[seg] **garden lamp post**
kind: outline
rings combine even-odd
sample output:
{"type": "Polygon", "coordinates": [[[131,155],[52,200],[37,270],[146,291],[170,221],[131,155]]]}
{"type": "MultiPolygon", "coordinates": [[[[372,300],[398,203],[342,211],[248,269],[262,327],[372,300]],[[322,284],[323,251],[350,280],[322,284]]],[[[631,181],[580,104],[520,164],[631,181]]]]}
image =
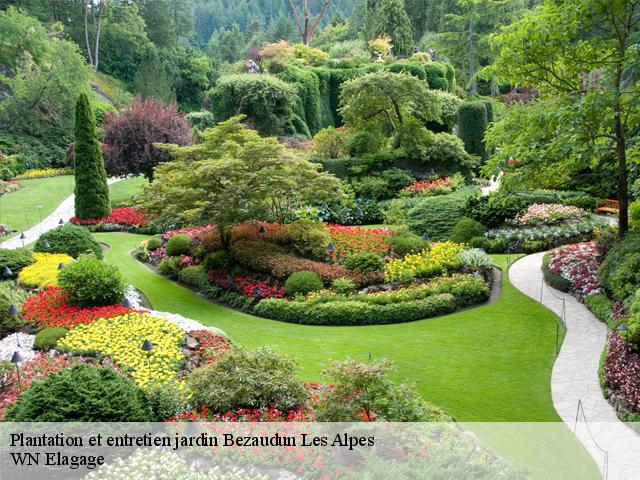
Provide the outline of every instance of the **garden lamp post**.
{"type": "Polygon", "coordinates": [[[26,247],[25,246],[26,235],[22,232],[19,238],[21,240],[22,244],[22,248],[26,247]]]}
{"type": "Polygon", "coordinates": [[[58,269],[59,270],[63,270],[65,268],[65,264],[61,262],[60,264],[59,262],[58,269]]]}
{"type": "MultiPolygon", "coordinates": [[[[11,304],[8,310],[9,315],[13,317],[16,324],[18,323],[17,321],[17,317],[20,311],[18,307],[15,304],[11,304]]],[[[20,343],[20,338],[18,334],[16,332],[16,338],[18,347],[21,348],[20,343]]]]}
{"type": "Polygon", "coordinates": [[[626,345],[628,341],[628,337],[629,327],[625,324],[620,324],[616,329],[619,333],[620,336],[622,336],[622,332],[624,332],[624,339],[626,345]]]}
{"type": "Polygon", "coordinates": [[[259,233],[264,235],[265,234],[266,234],[268,230],[267,229],[264,225],[261,225],[259,229],[259,233]]]}
{"type": "Polygon", "coordinates": [[[50,247],[50,245],[46,239],[45,239],[42,244],[42,247],[45,252],[45,257],[48,261],[48,251],[50,247]]]}
{"type": "Polygon", "coordinates": [[[24,358],[20,352],[16,350],[13,354],[10,360],[10,362],[14,364],[16,366],[16,370],[18,378],[18,383],[19,389],[21,392],[21,380],[19,364],[20,363],[24,361],[24,358]]]}
{"type": "MultiPolygon", "coordinates": [[[[190,419],[186,424],[183,431],[183,436],[197,436],[199,433],[199,428],[196,422],[190,419]]],[[[199,478],[198,458],[196,453],[194,456],[194,468],[196,476],[196,480],[199,478]]]]}
{"type": "Polygon", "coordinates": [[[5,266],[2,270],[2,275],[6,277],[9,277],[13,275],[13,273],[9,267],[7,266],[5,266]]]}
{"type": "Polygon", "coordinates": [[[122,302],[122,306],[128,310],[127,315],[129,321],[130,319],[132,305],[129,299],[125,297],[124,301],[122,302]]]}
{"type": "Polygon", "coordinates": [[[327,246],[327,251],[328,257],[327,261],[331,262],[330,261],[332,256],[336,249],[336,244],[335,246],[334,242],[329,242],[329,244],[327,246]]]}
{"type": "Polygon", "coordinates": [[[426,233],[424,233],[421,237],[421,238],[423,241],[427,241],[427,243],[430,239],[429,235],[426,233]]]}
{"type": "Polygon", "coordinates": [[[148,352],[147,353],[147,358],[148,366],[150,366],[150,354],[152,349],[154,348],[152,343],[147,339],[145,339],[141,347],[142,351],[148,352]]]}
{"type": "Polygon", "coordinates": [[[59,225],[64,225],[65,222],[64,221],[62,218],[60,218],[58,224],[59,225]]]}

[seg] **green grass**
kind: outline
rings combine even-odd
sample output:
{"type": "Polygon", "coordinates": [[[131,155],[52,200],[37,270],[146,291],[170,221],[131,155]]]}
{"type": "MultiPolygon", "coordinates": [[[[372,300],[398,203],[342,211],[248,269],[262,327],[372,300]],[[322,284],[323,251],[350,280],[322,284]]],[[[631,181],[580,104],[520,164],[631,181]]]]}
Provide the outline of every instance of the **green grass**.
{"type": "MultiPolygon", "coordinates": [[[[394,325],[351,327],[324,327],[295,325],[254,317],[217,305],[154,273],[129,254],[145,235],[117,234],[96,234],[97,239],[110,245],[105,258],[120,267],[127,281],[142,290],[155,309],[174,312],[223,329],[235,342],[248,346],[273,345],[297,359],[303,379],[311,381],[322,380],[321,371],[330,361],[347,357],[364,360],[371,354],[375,358],[387,357],[395,363],[395,379],[409,379],[426,399],[440,406],[460,421],[559,421],[551,401],[550,378],[555,352],[557,319],[553,313],[517,291],[504,279],[501,299],[493,304],[444,317],[394,325]]],[[[495,256],[496,263],[504,266],[505,256],[495,256]]]]}
{"type": "Polygon", "coordinates": [[[142,187],[148,184],[148,181],[142,175],[137,177],[127,178],[111,185],[110,186],[110,199],[112,208],[116,208],[124,203],[128,202],[137,194],[142,191],[142,187]]]}
{"type": "Polygon", "coordinates": [[[0,223],[8,224],[19,232],[25,230],[40,222],[40,215],[43,219],[54,211],[63,200],[73,193],[74,185],[74,177],[70,175],[19,181],[23,188],[7,195],[0,197],[0,223]],[[38,209],[39,204],[42,208],[38,209]]]}

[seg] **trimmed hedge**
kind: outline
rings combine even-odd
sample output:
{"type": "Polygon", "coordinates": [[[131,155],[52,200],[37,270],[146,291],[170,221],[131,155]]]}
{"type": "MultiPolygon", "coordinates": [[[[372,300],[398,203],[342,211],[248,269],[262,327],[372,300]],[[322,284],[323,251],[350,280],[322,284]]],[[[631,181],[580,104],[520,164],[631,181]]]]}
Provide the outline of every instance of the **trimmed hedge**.
{"type": "Polygon", "coordinates": [[[399,323],[433,317],[450,313],[456,310],[456,298],[451,294],[440,294],[421,300],[380,305],[356,301],[330,302],[310,305],[304,302],[275,299],[266,299],[257,304],[253,313],[268,318],[292,323],[316,325],[366,325],[399,323]]]}
{"type": "Polygon", "coordinates": [[[488,158],[487,151],[484,140],[484,136],[488,125],[488,118],[487,109],[485,103],[481,101],[465,102],[460,107],[458,113],[458,135],[463,141],[467,152],[473,155],[478,155],[484,162],[488,158]]]}
{"type": "Polygon", "coordinates": [[[606,295],[598,294],[592,294],[584,297],[584,302],[588,309],[601,321],[608,324],[613,319],[613,303],[606,295]]]}

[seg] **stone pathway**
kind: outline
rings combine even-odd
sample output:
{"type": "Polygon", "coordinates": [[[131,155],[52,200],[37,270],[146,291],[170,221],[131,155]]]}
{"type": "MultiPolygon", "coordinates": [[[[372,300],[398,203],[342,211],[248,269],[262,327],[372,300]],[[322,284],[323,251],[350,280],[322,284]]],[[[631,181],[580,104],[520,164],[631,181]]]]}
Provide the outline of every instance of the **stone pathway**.
{"type": "MultiPolygon", "coordinates": [[[[42,234],[59,226],[60,219],[66,223],[70,218],[74,216],[74,194],[64,200],[50,215],[34,226],[23,232],[26,237],[24,240],[20,240],[20,234],[16,235],[9,239],[0,243],[0,248],[12,249],[21,247],[27,245],[36,241],[42,234]]],[[[121,178],[108,179],[108,185],[124,180],[121,178]]]]}
{"type": "Polygon", "coordinates": [[[541,303],[561,317],[564,298],[567,333],[553,368],[551,383],[554,407],[564,422],[568,425],[605,473],[608,480],[625,480],[640,479],[640,433],[633,430],[618,419],[612,407],[602,395],[598,375],[599,358],[605,346],[607,331],[606,326],[595,318],[587,308],[573,296],[553,289],[545,284],[541,297],[543,276],[541,268],[544,253],[537,253],[523,258],[515,262],[509,271],[509,278],[512,284],[523,293],[541,303]],[[581,413],[577,424],[576,417],[579,402],[583,404],[584,418],[581,413]],[[605,455],[600,449],[608,453],[608,468],[604,467],[606,460],[605,455]]]}

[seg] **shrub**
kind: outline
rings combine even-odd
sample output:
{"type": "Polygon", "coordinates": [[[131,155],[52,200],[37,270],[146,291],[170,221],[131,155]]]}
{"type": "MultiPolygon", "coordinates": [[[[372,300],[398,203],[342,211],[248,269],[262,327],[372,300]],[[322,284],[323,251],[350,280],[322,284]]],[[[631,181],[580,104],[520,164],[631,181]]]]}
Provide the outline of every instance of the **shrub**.
{"type": "Polygon", "coordinates": [[[233,260],[227,251],[218,251],[218,252],[214,252],[208,255],[203,259],[202,264],[206,271],[217,270],[226,270],[233,264],[233,260]]]}
{"type": "Polygon", "coordinates": [[[611,278],[610,283],[611,291],[616,298],[623,300],[633,294],[640,286],[640,253],[635,253],[626,257],[618,267],[611,278]]]}
{"type": "Polygon", "coordinates": [[[358,253],[354,253],[347,256],[344,261],[344,265],[350,270],[361,273],[380,272],[384,267],[384,261],[380,256],[373,253],[365,252],[360,252],[358,253]]]}
{"type": "Polygon", "coordinates": [[[598,294],[589,294],[584,299],[584,303],[593,314],[601,321],[608,324],[613,318],[613,303],[606,295],[598,294]]]}
{"type": "Polygon", "coordinates": [[[469,243],[470,240],[475,237],[483,237],[486,232],[486,228],[482,224],[471,218],[465,217],[458,221],[451,233],[450,240],[456,243],[469,243]]]}
{"type": "Polygon", "coordinates": [[[598,279],[602,286],[612,292],[612,286],[611,282],[618,269],[623,263],[627,257],[640,252],[640,234],[631,231],[624,239],[617,242],[610,250],[604,259],[598,271],[598,279]]]}
{"type": "Polygon", "coordinates": [[[484,225],[490,228],[495,228],[500,226],[508,219],[514,218],[519,214],[526,210],[529,204],[524,198],[516,195],[494,192],[487,196],[475,196],[468,199],[465,209],[465,216],[475,219],[484,225]]]}
{"type": "Polygon", "coordinates": [[[483,250],[475,248],[471,248],[463,251],[460,255],[460,258],[464,266],[469,267],[474,270],[485,270],[487,271],[492,269],[493,265],[491,257],[483,250]]]}
{"type": "Polygon", "coordinates": [[[458,113],[458,135],[463,141],[467,152],[480,157],[485,161],[487,158],[487,152],[484,141],[484,137],[488,124],[487,108],[483,101],[477,101],[463,103],[460,107],[458,113]]]}
{"type": "Polygon", "coordinates": [[[30,251],[24,248],[19,248],[17,249],[0,249],[0,271],[7,267],[12,271],[14,276],[23,268],[35,262],[33,256],[30,251]]]}
{"type": "Polygon", "coordinates": [[[147,250],[149,251],[153,251],[159,248],[164,244],[160,235],[156,235],[148,240],[147,245],[147,250]]]}
{"type": "Polygon", "coordinates": [[[418,235],[427,234],[432,241],[443,241],[449,238],[454,227],[459,220],[463,217],[465,208],[467,201],[466,195],[461,191],[452,194],[432,197],[427,197],[419,200],[412,208],[408,210],[406,222],[411,230],[418,235]]]}
{"type": "Polygon", "coordinates": [[[38,252],[67,254],[75,258],[81,255],[90,253],[101,260],[103,255],[100,245],[94,240],[91,234],[86,228],[69,223],[42,234],[35,244],[34,251],[38,252]],[[46,249],[43,246],[45,239],[48,243],[50,248],[46,249]]]}
{"type": "Polygon", "coordinates": [[[49,350],[54,349],[57,345],[58,340],[65,336],[67,332],[67,329],[63,327],[51,327],[49,328],[45,328],[39,331],[36,335],[34,341],[34,348],[40,350],[49,350]]]}
{"type": "Polygon", "coordinates": [[[468,243],[470,247],[475,248],[481,249],[488,252],[491,251],[491,243],[486,237],[482,236],[477,236],[479,237],[474,237],[470,239],[468,243]]]}
{"type": "Polygon", "coordinates": [[[172,279],[177,279],[180,272],[180,265],[181,261],[180,258],[164,258],[158,265],[158,270],[160,274],[168,277],[172,279]]]}
{"type": "Polygon", "coordinates": [[[167,256],[173,256],[188,255],[190,251],[191,244],[193,240],[189,235],[183,234],[178,234],[171,237],[167,242],[165,247],[167,256]]]}
{"type": "Polygon", "coordinates": [[[388,237],[387,242],[393,253],[401,257],[403,257],[411,253],[417,253],[428,247],[429,243],[421,238],[421,237],[411,232],[404,232],[399,234],[388,237]]]}
{"type": "Polygon", "coordinates": [[[355,283],[352,280],[344,278],[337,278],[332,283],[332,287],[333,291],[337,293],[337,294],[348,295],[354,292],[356,287],[355,283]]]}
{"type": "Polygon", "coordinates": [[[180,281],[188,285],[201,289],[207,286],[209,282],[209,277],[206,270],[201,266],[192,265],[187,267],[180,271],[178,277],[180,281]]]}
{"type": "Polygon", "coordinates": [[[330,126],[319,131],[314,137],[314,142],[313,151],[327,158],[334,159],[340,158],[344,153],[346,146],[347,137],[344,131],[336,129],[332,126],[330,126]]]}
{"type": "Polygon", "coordinates": [[[215,413],[220,413],[241,408],[264,408],[272,406],[280,410],[294,408],[303,404],[307,396],[305,385],[295,378],[296,364],[292,359],[268,347],[252,350],[235,350],[217,362],[194,370],[190,377],[190,385],[193,392],[193,399],[195,403],[215,413]]]}
{"type": "Polygon", "coordinates": [[[640,200],[637,200],[630,204],[629,209],[629,221],[631,228],[640,229],[640,200]]]}
{"type": "Polygon", "coordinates": [[[373,133],[367,130],[359,130],[351,137],[347,143],[347,152],[354,157],[360,157],[367,154],[372,154],[378,152],[380,148],[380,139],[373,133]]]}
{"type": "Polygon", "coordinates": [[[86,365],[77,365],[72,368],[52,374],[45,380],[33,383],[29,389],[21,393],[18,399],[7,415],[7,420],[17,422],[146,422],[152,419],[151,410],[142,390],[127,378],[107,367],[94,367],[86,365]]]}
{"type": "Polygon", "coordinates": [[[67,298],[70,303],[86,307],[95,306],[104,306],[122,303],[126,289],[122,276],[116,266],[110,265],[90,256],[83,256],[58,273],[58,284],[65,291],[67,298]]]}
{"type": "Polygon", "coordinates": [[[165,383],[156,383],[148,387],[145,391],[147,396],[147,400],[153,413],[153,417],[152,421],[161,422],[181,413],[188,408],[188,404],[185,398],[184,392],[175,381],[165,383]]]}
{"type": "Polygon", "coordinates": [[[0,296],[0,339],[16,331],[23,325],[23,321],[18,316],[10,315],[9,313],[9,309],[12,303],[9,299],[3,296],[0,296]]]}
{"type": "Polygon", "coordinates": [[[322,259],[326,258],[327,253],[326,249],[331,240],[329,233],[322,223],[309,220],[299,220],[287,225],[286,230],[296,250],[302,255],[318,259],[322,259]]]}
{"type": "Polygon", "coordinates": [[[322,289],[324,285],[321,279],[315,272],[309,271],[300,271],[292,274],[286,281],[284,285],[284,288],[288,296],[294,296],[298,294],[306,295],[308,293],[322,289]]]}

